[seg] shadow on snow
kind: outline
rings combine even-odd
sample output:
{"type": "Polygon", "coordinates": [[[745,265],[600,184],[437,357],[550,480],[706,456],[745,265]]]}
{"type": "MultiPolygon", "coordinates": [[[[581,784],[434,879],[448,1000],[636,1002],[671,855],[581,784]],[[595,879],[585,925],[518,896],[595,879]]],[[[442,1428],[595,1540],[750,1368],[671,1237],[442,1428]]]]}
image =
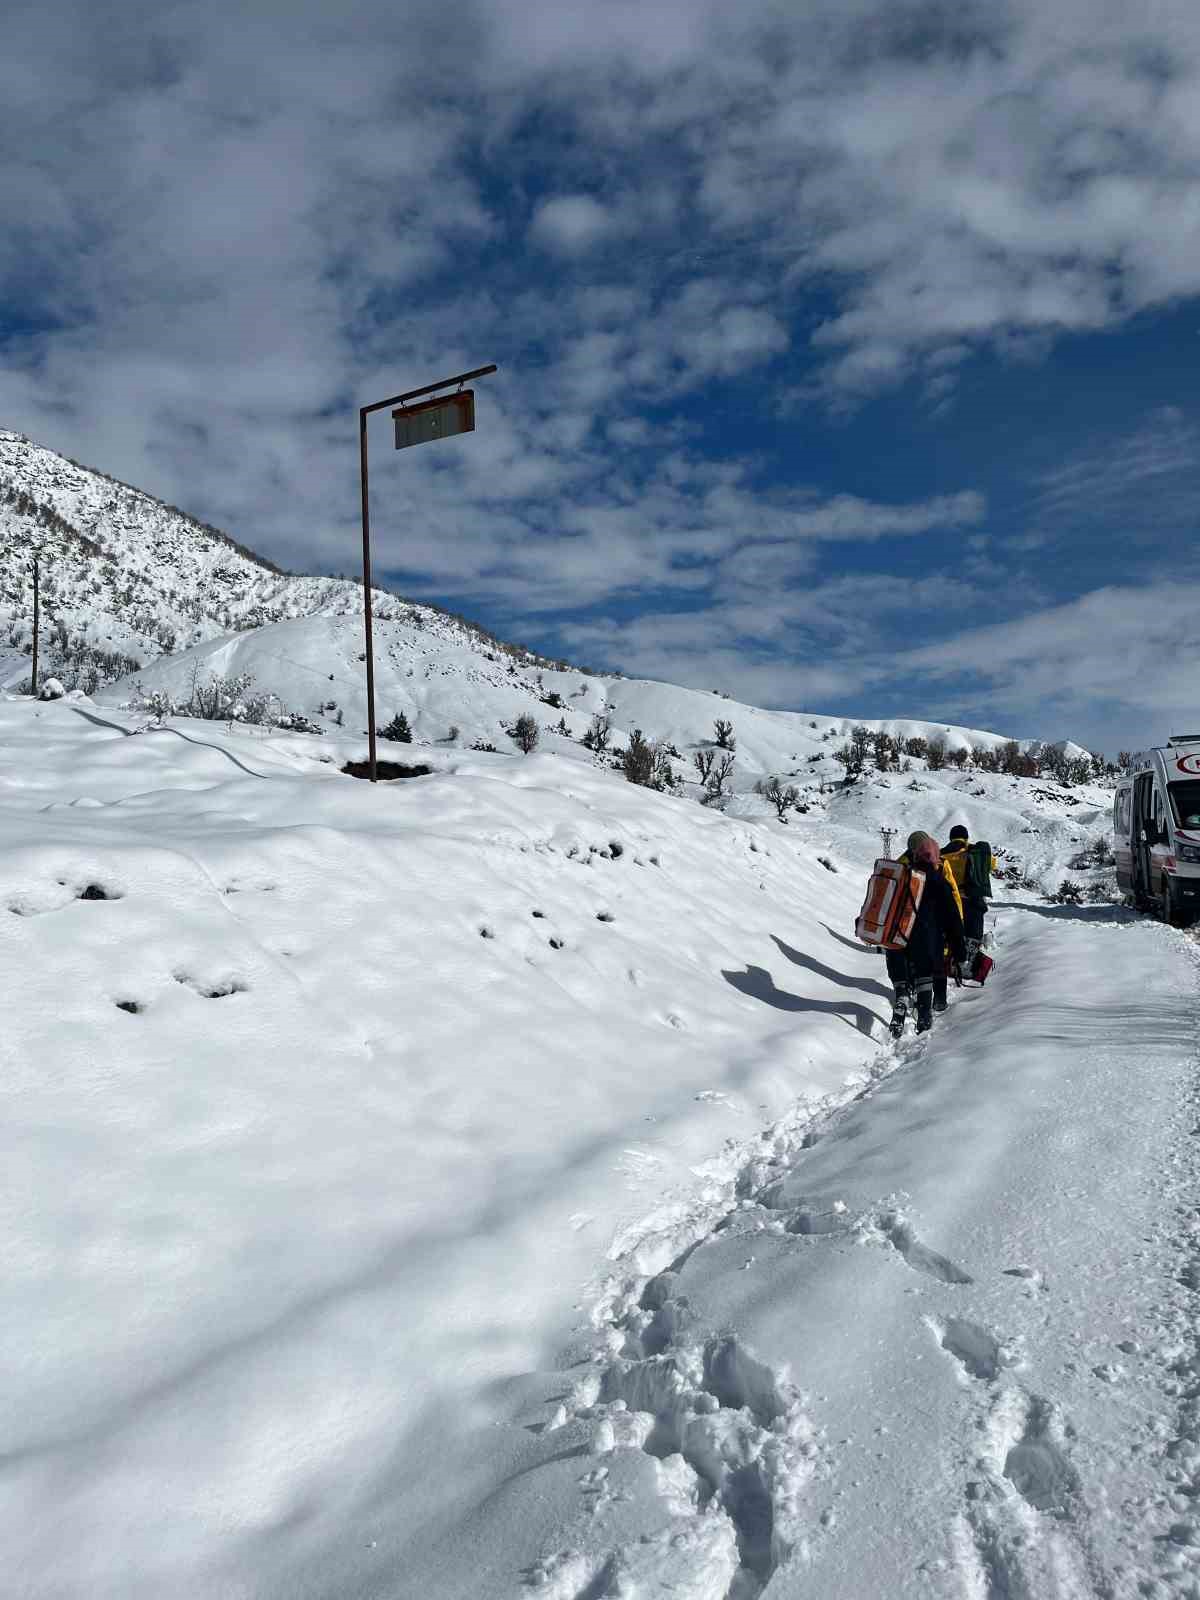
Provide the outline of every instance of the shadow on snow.
{"type": "MultiPolygon", "coordinates": [[[[850,976],[825,965],[813,957],[793,948],[777,936],[771,936],[783,955],[795,964],[837,985],[890,1001],[892,997],[892,989],[873,979],[850,976]]],[[[865,946],[855,946],[860,954],[865,953],[865,946]]]]}
{"type": "Polygon", "coordinates": [[[778,988],[769,972],[762,967],[748,966],[744,972],[723,971],[722,975],[731,986],[749,997],[783,1011],[798,1013],[811,1013],[837,1016],[866,1036],[871,1037],[873,1024],[884,1020],[865,1006],[851,1000],[820,1000],[801,997],[778,988]]]}

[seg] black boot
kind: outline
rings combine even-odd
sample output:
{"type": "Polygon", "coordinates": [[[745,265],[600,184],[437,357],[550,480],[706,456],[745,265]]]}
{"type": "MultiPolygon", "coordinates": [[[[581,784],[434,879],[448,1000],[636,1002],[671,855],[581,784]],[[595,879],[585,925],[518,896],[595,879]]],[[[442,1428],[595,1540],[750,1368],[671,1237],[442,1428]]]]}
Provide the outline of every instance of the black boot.
{"type": "Polygon", "coordinates": [[[931,1030],[933,1020],[933,994],[932,987],[919,989],[916,998],[916,1030],[918,1034],[931,1030]]]}
{"type": "Polygon", "coordinates": [[[898,1039],[902,1035],[909,1010],[910,992],[907,987],[896,986],[895,991],[892,1017],[889,1025],[892,1036],[898,1039]]]}
{"type": "Polygon", "coordinates": [[[932,1009],[936,1013],[944,1013],[948,1008],[948,996],[947,992],[948,982],[946,975],[942,975],[933,979],[932,1009]]]}

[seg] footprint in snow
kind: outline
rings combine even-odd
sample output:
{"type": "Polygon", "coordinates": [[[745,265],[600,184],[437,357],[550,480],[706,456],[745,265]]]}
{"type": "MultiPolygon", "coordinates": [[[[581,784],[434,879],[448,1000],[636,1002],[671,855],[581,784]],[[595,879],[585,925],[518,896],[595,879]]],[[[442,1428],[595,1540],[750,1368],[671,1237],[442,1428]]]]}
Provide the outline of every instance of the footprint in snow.
{"type": "Polygon", "coordinates": [[[1043,1273],[1037,1269],[1024,1265],[1020,1265],[1011,1269],[1003,1269],[1003,1275],[1021,1279],[1027,1284],[1027,1293],[1048,1292],[1048,1287],[1043,1273]]]}
{"type": "Polygon", "coordinates": [[[966,1285],[974,1281],[970,1275],[947,1258],[919,1241],[908,1223],[896,1216],[881,1218],[881,1230],[909,1266],[915,1270],[944,1283],[966,1285]]]}
{"type": "Polygon", "coordinates": [[[239,993],[247,992],[249,986],[240,979],[230,978],[210,983],[204,983],[183,972],[177,972],[173,974],[176,982],[191,989],[201,997],[211,999],[227,997],[239,993]]]}
{"type": "Polygon", "coordinates": [[[1049,1401],[1036,1396],[1030,1396],[1022,1436],[1008,1451],[1004,1466],[1004,1474],[1028,1503],[1038,1510],[1056,1512],[1064,1510],[1068,1499],[1078,1486],[1077,1475],[1053,1435],[1057,1430],[1055,1409],[1049,1401]]]}
{"type": "Polygon", "coordinates": [[[989,1383],[996,1378],[1003,1364],[1001,1345],[986,1329],[966,1319],[951,1318],[941,1327],[940,1345],[957,1359],[966,1372],[974,1377],[989,1383]]]}

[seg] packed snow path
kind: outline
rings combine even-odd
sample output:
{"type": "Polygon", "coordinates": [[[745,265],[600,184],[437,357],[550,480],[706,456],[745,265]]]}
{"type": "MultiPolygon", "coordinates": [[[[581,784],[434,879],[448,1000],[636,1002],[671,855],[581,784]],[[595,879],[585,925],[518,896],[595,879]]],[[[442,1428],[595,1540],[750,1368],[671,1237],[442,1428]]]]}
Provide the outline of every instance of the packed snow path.
{"type": "Polygon", "coordinates": [[[545,1438],[543,1474],[577,1477],[582,1501],[569,1535],[528,1577],[533,1591],[578,1600],[610,1595],[861,1600],[869,1596],[1065,1597],[1200,1594],[1200,1377],[1195,1330],[1200,1273],[1200,1143],[1194,946],[1164,929],[1088,909],[1002,908],[1005,937],[995,985],[963,992],[928,1044],[902,1043],[887,1077],[812,1133],[800,1157],[746,1175],[754,1190],[662,1271],[618,1277],[598,1306],[597,1348],[545,1438]]]}

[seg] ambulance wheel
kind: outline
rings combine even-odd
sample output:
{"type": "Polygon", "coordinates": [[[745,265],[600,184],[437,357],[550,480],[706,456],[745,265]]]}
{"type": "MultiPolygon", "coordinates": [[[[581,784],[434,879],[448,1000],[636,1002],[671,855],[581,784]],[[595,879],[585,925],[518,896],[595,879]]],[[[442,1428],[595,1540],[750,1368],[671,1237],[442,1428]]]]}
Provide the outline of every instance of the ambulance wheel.
{"type": "Polygon", "coordinates": [[[1163,883],[1163,891],[1161,899],[1161,913],[1163,921],[1169,926],[1182,928],[1190,925],[1190,919],[1177,905],[1169,879],[1164,876],[1163,883]]]}

